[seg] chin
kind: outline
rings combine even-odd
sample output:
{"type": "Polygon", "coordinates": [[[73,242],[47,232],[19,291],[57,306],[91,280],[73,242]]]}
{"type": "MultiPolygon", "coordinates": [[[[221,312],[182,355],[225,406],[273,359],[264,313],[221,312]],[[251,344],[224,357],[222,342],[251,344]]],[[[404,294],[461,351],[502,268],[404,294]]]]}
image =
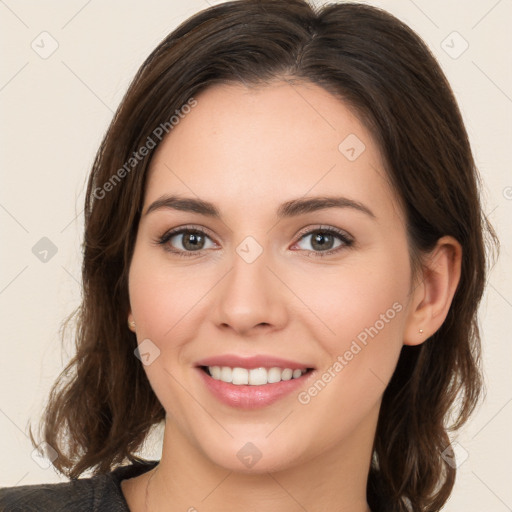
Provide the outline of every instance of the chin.
{"type": "Polygon", "coordinates": [[[229,443],[200,447],[205,455],[216,465],[232,472],[255,475],[284,470],[299,463],[300,457],[300,446],[285,445],[280,441],[271,441],[263,434],[259,437],[253,436],[251,441],[250,435],[231,439],[229,443]]]}

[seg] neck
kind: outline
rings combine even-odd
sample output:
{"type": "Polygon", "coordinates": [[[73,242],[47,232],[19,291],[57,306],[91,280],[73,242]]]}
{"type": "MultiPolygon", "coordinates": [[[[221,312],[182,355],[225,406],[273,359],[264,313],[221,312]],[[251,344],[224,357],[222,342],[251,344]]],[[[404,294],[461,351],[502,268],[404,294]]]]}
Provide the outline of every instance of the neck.
{"type": "Polygon", "coordinates": [[[366,488],[378,410],[372,420],[354,429],[350,439],[345,439],[341,445],[326,448],[320,456],[294,465],[286,470],[243,473],[226,469],[215,464],[183,435],[172,420],[166,420],[162,457],[158,466],[146,480],[144,509],[148,512],[171,512],[184,511],[193,512],[205,510],[229,512],[243,510],[248,512],[265,510],[269,511],[290,512],[300,510],[359,512],[369,512],[366,500],[366,488]]]}

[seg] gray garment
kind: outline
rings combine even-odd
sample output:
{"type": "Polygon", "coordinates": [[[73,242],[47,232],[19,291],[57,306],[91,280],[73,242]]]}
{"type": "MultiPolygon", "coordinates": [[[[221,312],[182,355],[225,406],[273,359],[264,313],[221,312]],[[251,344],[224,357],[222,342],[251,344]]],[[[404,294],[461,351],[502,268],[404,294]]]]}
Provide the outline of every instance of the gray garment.
{"type": "Polygon", "coordinates": [[[146,462],[137,462],[127,466],[118,467],[112,472],[88,478],[75,479],[68,482],[49,484],[25,485],[0,489],[0,512],[102,512],[130,512],[121,490],[121,481],[145,473],[157,465],[159,461],[148,461],[146,462]]]}

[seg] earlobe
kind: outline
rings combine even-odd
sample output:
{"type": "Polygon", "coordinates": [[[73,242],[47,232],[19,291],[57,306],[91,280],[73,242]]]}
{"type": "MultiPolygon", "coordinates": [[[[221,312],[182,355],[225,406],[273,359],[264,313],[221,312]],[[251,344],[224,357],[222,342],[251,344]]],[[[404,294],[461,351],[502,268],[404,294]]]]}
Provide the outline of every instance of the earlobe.
{"type": "Polygon", "coordinates": [[[424,258],[421,281],[416,286],[412,295],[411,308],[404,335],[404,345],[417,345],[424,342],[440,328],[447,316],[460,279],[461,270],[462,250],[460,243],[454,238],[450,236],[444,236],[438,240],[435,248],[424,258]]]}
{"type": "Polygon", "coordinates": [[[133,332],[135,332],[136,326],[132,313],[130,312],[128,315],[128,321],[127,319],[129,329],[133,332]]]}

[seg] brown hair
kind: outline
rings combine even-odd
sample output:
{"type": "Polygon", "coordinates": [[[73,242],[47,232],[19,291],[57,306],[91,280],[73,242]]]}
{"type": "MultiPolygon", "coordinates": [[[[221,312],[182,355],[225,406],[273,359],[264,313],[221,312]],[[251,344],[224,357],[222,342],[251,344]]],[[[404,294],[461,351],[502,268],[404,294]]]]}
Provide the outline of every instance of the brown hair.
{"type": "Polygon", "coordinates": [[[317,11],[303,0],[242,0],[213,6],[187,20],[158,45],[139,70],[120,105],[97,154],[87,187],[83,271],[83,301],[77,313],[76,354],[53,387],[42,424],[44,438],[59,454],[53,466],[73,479],[88,469],[101,474],[126,461],[138,460],[136,453],[153,425],[164,419],[164,411],[151,388],[140,361],[133,355],[137,340],[126,324],[129,305],[127,278],[143,200],[146,174],[154,149],[133,163],[134,154],[155,137],[155,129],[168,123],[197,94],[213,83],[239,82],[255,85],[285,78],[316,83],[352,106],[378,142],[392,183],[402,203],[407,220],[410,251],[414,263],[444,235],[452,235],[463,247],[461,278],[445,323],[428,341],[416,347],[404,346],[395,372],[383,396],[368,483],[368,503],[376,512],[384,502],[393,511],[438,511],[451,493],[456,471],[440,455],[451,444],[447,432],[464,424],[478,402],[482,387],[479,365],[480,341],[476,314],[487,274],[485,240],[497,245],[496,237],[481,210],[478,191],[479,180],[461,115],[445,75],[421,39],[397,18],[375,7],[352,3],[330,4],[317,11]]]}

